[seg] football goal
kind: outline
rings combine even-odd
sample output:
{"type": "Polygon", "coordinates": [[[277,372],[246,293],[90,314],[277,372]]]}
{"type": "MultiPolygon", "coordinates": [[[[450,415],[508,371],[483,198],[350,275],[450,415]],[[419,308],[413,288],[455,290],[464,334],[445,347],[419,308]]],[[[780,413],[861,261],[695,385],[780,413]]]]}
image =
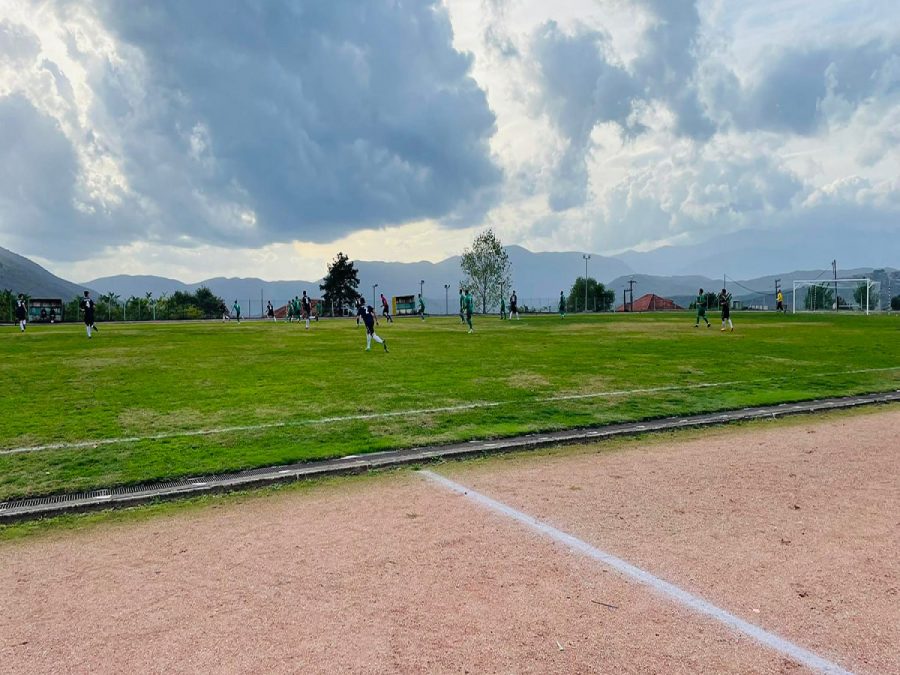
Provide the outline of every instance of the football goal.
{"type": "Polygon", "coordinates": [[[803,312],[839,312],[848,311],[865,313],[867,315],[872,312],[880,311],[880,283],[867,278],[844,279],[795,280],[793,284],[792,313],[803,312]]]}

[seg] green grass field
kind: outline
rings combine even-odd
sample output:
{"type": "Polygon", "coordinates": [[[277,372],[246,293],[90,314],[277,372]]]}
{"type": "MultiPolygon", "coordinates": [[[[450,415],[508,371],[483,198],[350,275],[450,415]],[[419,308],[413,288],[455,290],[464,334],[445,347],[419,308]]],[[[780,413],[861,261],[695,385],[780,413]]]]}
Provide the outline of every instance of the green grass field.
{"type": "Polygon", "coordinates": [[[90,342],[80,325],[30,326],[25,335],[8,326],[0,334],[0,385],[0,500],[413,446],[832,396],[900,388],[900,316],[787,316],[735,313],[736,332],[723,334],[718,329],[694,328],[692,315],[676,314],[531,317],[511,322],[476,317],[476,334],[468,335],[455,318],[406,319],[378,327],[392,353],[364,352],[364,330],[352,320],[324,320],[308,331],[298,324],[250,322],[238,323],[105,324],[90,342]],[[8,450],[62,443],[79,446],[13,453],[8,450]],[[228,427],[260,427],[219,431],[228,427]]]}

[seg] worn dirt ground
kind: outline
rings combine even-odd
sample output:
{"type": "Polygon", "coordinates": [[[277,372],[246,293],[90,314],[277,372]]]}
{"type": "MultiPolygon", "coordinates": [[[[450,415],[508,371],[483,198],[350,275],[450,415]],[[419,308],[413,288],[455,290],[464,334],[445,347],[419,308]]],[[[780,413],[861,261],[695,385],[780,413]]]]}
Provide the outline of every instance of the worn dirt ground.
{"type": "MultiPolygon", "coordinates": [[[[0,546],[0,673],[96,672],[803,672],[797,664],[616,574],[411,472],[399,472],[178,512],[167,517],[52,534],[0,546]]],[[[601,446],[438,466],[434,470],[548,522],[854,671],[900,673],[900,606],[897,552],[900,548],[900,411],[895,407],[880,413],[720,430],[705,435],[624,444],[611,451],[601,446]]]]}

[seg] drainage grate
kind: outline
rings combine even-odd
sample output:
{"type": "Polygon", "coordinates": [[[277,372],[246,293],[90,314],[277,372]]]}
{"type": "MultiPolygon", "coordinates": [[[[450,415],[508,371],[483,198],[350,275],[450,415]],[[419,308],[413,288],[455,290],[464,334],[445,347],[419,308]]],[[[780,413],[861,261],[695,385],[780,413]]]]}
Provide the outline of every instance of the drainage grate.
{"type": "Polygon", "coordinates": [[[151,501],[222,491],[242,489],[319,476],[358,472],[445,459],[529,449],[687,427],[707,426],[804,413],[809,413],[900,401],[900,390],[890,392],[774,405],[682,417],[674,417],[611,425],[601,428],[579,429],[506,438],[374,453],[284,466],[266,467],[226,474],[194,477],[141,485],[131,485],[76,493],[51,495],[4,502],[0,502],[0,523],[33,519],[74,512],[130,506],[151,501]]]}

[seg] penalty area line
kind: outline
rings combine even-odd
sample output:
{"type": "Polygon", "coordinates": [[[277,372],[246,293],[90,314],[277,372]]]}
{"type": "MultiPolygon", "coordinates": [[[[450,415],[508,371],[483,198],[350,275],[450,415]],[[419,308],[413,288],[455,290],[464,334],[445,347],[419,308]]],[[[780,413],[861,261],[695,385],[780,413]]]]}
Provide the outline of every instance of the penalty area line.
{"type": "MultiPolygon", "coordinates": [[[[85,449],[113,445],[157,441],[180,438],[200,437],[234,433],[358,421],[427,414],[452,413],[491,408],[517,404],[522,405],[617,397],[633,395],[696,390],[765,383],[791,379],[783,376],[754,379],[666,386],[574,394],[566,394],[519,401],[487,401],[449,406],[327,417],[306,420],[273,422],[251,425],[238,425],[206,429],[165,432],[154,434],[46,444],[8,448],[0,448],[0,456],[55,450],[85,449]]],[[[822,373],[805,374],[801,377],[828,377],[900,370],[900,366],[822,373]]]]}
{"type": "Polygon", "coordinates": [[[707,616],[808,667],[823,673],[850,675],[849,671],[805,648],[738,617],[715,605],[620,558],[606,552],[568,533],[558,529],[525,513],[429,470],[421,470],[422,474],[430,480],[457,494],[463,496],[488,510],[507,517],[589,558],[608,566],[621,574],[642,584],[697,613],[707,616]]]}

